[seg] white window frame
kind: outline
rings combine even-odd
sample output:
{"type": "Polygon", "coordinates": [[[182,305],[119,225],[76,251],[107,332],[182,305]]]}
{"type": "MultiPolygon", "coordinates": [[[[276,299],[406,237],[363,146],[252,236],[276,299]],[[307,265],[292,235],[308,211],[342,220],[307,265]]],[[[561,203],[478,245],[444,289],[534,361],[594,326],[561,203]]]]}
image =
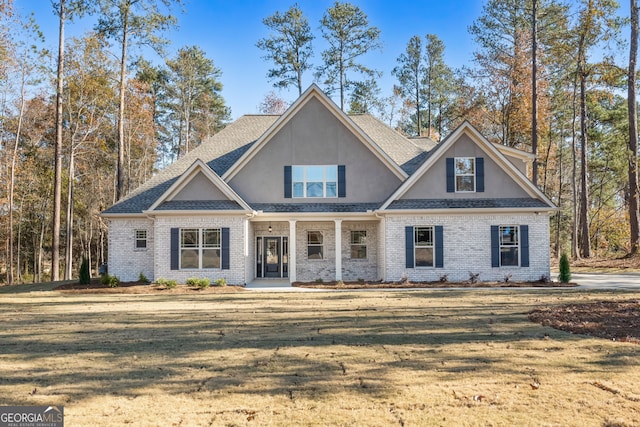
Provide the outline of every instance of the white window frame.
{"type": "Polygon", "coordinates": [[[351,230],[350,233],[350,255],[351,259],[358,260],[364,260],[368,259],[367,234],[366,230],[351,230]],[[364,248],[364,257],[355,257],[353,256],[355,248],[364,248]],[[360,237],[360,239],[357,238],[360,237]]]}
{"type": "Polygon", "coordinates": [[[501,225],[498,227],[499,249],[499,256],[500,266],[517,267],[521,266],[521,251],[520,246],[521,238],[520,227],[517,225],[501,225]],[[503,264],[503,249],[507,249],[510,251],[515,248],[516,252],[515,260],[515,264],[503,264]],[[504,229],[511,229],[515,230],[515,242],[511,241],[503,241],[504,234],[506,230],[504,229]]]}
{"type": "Polygon", "coordinates": [[[455,188],[455,192],[460,193],[469,193],[476,192],[476,159],[473,157],[454,157],[454,172],[455,188]],[[473,182],[473,190],[463,190],[458,188],[458,177],[471,177],[473,182]],[[472,173],[464,173],[458,170],[458,161],[471,161],[471,165],[472,173]]]}
{"type": "Polygon", "coordinates": [[[338,165],[292,165],[292,198],[338,198],[338,165]],[[308,185],[313,183],[321,183],[322,187],[322,196],[308,196],[308,185]],[[311,168],[322,168],[322,180],[310,180],[309,173],[311,168]],[[302,194],[298,191],[296,191],[296,184],[302,184],[302,194]],[[328,178],[329,172],[333,172],[334,172],[335,180],[328,178]],[[328,188],[330,188],[333,183],[334,190],[333,194],[329,194],[328,188]],[[302,173],[302,179],[296,180],[296,177],[302,173]],[[333,167],[333,171],[328,169],[333,167]]]}
{"type": "Polygon", "coordinates": [[[222,232],[221,228],[181,228],[179,238],[179,261],[181,270],[208,270],[221,269],[222,259],[222,232]],[[183,266],[183,255],[188,252],[195,252],[197,257],[197,266],[191,266],[187,267],[183,266]],[[208,252],[212,252],[217,253],[213,260],[217,259],[217,263],[210,265],[206,265],[207,260],[205,256],[208,252]],[[195,233],[196,241],[192,243],[185,243],[185,235],[188,233],[195,233]],[[209,233],[217,234],[217,238],[212,242],[207,242],[207,237],[211,237],[209,233]]]}
{"type": "Polygon", "coordinates": [[[434,268],[435,264],[435,226],[414,226],[414,268],[434,268]],[[418,265],[418,256],[417,254],[418,250],[426,250],[431,249],[431,265],[418,265]],[[430,230],[431,237],[431,241],[426,243],[419,241],[418,236],[419,230],[424,230],[430,230]]]}
{"type": "Polygon", "coordinates": [[[145,229],[135,229],[134,232],[134,250],[141,251],[147,250],[148,246],[148,231],[145,229]],[[143,243],[143,246],[140,245],[140,243],[143,243]]]}
{"type": "MultiPolygon", "coordinates": [[[[315,260],[320,260],[324,259],[324,237],[322,231],[310,230],[307,233],[307,259],[312,261],[315,260]],[[320,248],[319,258],[311,258],[309,254],[309,249],[313,247],[314,248],[320,248]],[[311,234],[320,236],[319,243],[315,242],[311,244],[311,234]]],[[[315,256],[315,250],[314,253],[315,256]]]]}

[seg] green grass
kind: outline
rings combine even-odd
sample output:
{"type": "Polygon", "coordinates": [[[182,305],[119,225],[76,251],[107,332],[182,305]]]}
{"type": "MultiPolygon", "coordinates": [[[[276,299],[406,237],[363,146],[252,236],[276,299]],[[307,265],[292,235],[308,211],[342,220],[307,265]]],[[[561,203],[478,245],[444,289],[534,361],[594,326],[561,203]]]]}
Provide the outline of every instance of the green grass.
{"type": "Polygon", "coordinates": [[[253,293],[178,295],[84,295],[50,292],[1,293],[0,298],[0,405],[64,405],[67,425],[111,426],[129,424],[139,426],[174,425],[441,425],[445,426],[514,425],[524,426],[561,425],[631,426],[637,421],[640,408],[640,346],[565,333],[528,322],[527,312],[540,305],[640,297],[640,293],[559,289],[521,290],[479,290],[307,293],[253,293]]]}

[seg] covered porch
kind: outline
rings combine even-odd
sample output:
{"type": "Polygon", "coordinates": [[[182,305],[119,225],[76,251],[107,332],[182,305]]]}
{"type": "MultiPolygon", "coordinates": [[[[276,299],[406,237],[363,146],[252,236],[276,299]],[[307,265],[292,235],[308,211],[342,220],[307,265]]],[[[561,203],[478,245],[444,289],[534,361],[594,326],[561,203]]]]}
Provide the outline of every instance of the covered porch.
{"type": "Polygon", "coordinates": [[[258,215],[249,222],[249,259],[251,263],[246,270],[250,272],[247,282],[268,286],[270,283],[319,282],[377,280],[381,277],[382,265],[381,259],[384,253],[381,235],[383,231],[382,220],[372,215],[344,215],[340,217],[310,216],[293,218],[274,215],[258,215]]]}

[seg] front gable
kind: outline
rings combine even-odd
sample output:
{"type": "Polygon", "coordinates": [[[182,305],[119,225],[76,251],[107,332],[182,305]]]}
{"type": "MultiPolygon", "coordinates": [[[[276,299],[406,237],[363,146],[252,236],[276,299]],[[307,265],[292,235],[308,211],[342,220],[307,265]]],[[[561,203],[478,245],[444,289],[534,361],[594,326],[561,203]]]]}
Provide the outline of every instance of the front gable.
{"type": "Polygon", "coordinates": [[[188,211],[192,213],[196,211],[252,211],[244,200],[201,160],[198,159],[154,202],[146,212],[154,214],[181,211],[188,211]]]}
{"type": "Polygon", "coordinates": [[[383,202],[407,177],[406,173],[347,116],[314,85],[274,124],[274,126],[222,177],[249,203],[356,203],[383,202]],[[335,180],[338,189],[335,193],[327,193],[320,197],[299,197],[291,191],[287,191],[286,184],[291,190],[291,167],[326,166],[344,179],[338,184],[338,177],[326,179],[335,180]]]}
{"type": "Polygon", "coordinates": [[[508,160],[502,152],[487,140],[469,123],[465,122],[436,148],[418,169],[383,205],[381,209],[417,209],[512,208],[556,209],[553,203],[536,187],[528,179],[521,170],[508,160]],[[459,189],[460,178],[456,164],[460,159],[473,165],[473,171],[470,175],[468,188],[459,189]]]}

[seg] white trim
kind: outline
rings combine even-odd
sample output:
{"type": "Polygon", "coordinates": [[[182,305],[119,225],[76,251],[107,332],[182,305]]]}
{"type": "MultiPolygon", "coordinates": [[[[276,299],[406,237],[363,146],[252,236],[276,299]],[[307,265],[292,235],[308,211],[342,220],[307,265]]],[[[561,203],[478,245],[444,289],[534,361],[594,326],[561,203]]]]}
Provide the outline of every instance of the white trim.
{"type": "Polygon", "coordinates": [[[381,211],[377,211],[377,214],[384,216],[403,215],[414,215],[431,214],[452,215],[463,214],[467,215],[471,213],[478,214],[488,214],[495,213],[500,214],[523,213],[528,213],[541,214],[539,213],[551,214],[558,210],[558,207],[550,208],[546,207],[536,208],[531,208],[527,207],[517,208],[516,207],[510,208],[472,208],[438,209],[394,209],[381,211]]]}
{"type": "Polygon", "coordinates": [[[342,281],[342,223],[342,219],[334,219],[335,227],[335,243],[334,241],[335,249],[335,281],[342,281]]]}

